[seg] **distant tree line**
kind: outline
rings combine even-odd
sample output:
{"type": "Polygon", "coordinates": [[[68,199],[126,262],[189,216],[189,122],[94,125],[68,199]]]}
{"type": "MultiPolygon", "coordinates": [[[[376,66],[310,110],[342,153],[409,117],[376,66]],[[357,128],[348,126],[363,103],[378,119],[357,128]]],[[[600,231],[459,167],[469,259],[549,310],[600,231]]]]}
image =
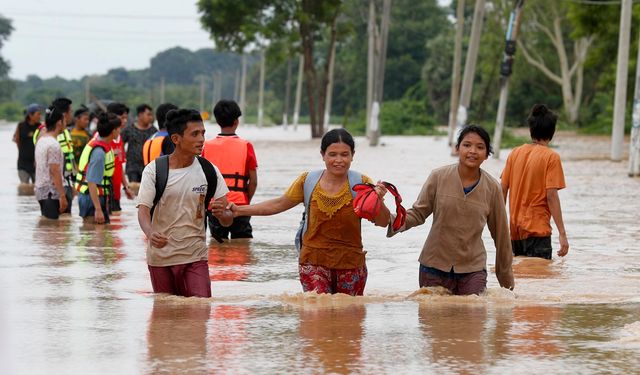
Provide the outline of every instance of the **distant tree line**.
{"type": "MultiPolygon", "coordinates": [[[[267,124],[279,124],[282,119],[289,61],[294,73],[289,88],[294,94],[300,53],[307,52],[311,42],[316,81],[321,84],[326,75],[325,66],[328,50],[333,42],[336,51],[331,123],[339,123],[356,132],[364,132],[367,82],[367,33],[368,1],[334,0],[324,2],[283,0],[248,3],[242,7],[234,7],[236,0],[199,0],[203,27],[211,32],[219,48],[191,51],[178,46],[159,53],[151,59],[149,67],[141,70],[114,68],[102,75],[88,76],[75,80],[29,76],[24,81],[7,79],[9,66],[0,58],[0,118],[17,120],[23,107],[31,102],[48,103],[55,96],[64,95],[79,103],[84,103],[87,84],[92,98],[116,100],[131,104],[147,103],[155,107],[160,104],[162,87],[165,100],[181,106],[198,108],[200,103],[200,81],[205,83],[205,108],[210,110],[214,97],[214,72],[222,76],[220,97],[237,99],[241,56],[238,51],[248,54],[247,101],[245,117],[256,117],[259,74],[259,50],[264,47],[267,56],[264,109],[267,124]],[[207,17],[208,13],[228,6],[236,13],[234,17],[207,17]],[[305,17],[298,12],[305,3],[305,17]],[[299,22],[309,22],[300,29],[299,22]],[[309,27],[306,37],[303,28],[309,27]]],[[[526,0],[511,81],[506,126],[522,126],[530,107],[535,103],[544,103],[562,114],[563,125],[588,132],[610,133],[615,81],[616,57],[620,6],[605,1],[598,5],[551,0],[526,0]]],[[[384,134],[428,134],[447,123],[452,72],[454,34],[455,0],[447,7],[438,6],[437,0],[393,0],[384,84],[384,98],[380,120],[384,134]]],[[[469,116],[470,121],[493,126],[498,102],[500,66],[509,14],[514,4],[511,0],[488,0],[469,116]]],[[[634,7],[628,99],[632,103],[640,8],[634,7]]],[[[466,1],[464,47],[465,51],[473,13],[474,1],[466,1]]],[[[0,16],[0,48],[12,31],[11,22],[0,16]]],[[[302,95],[301,116],[308,121],[310,99],[317,100],[315,96],[302,95]]],[[[291,116],[294,95],[291,94],[288,108],[291,116]]]]}

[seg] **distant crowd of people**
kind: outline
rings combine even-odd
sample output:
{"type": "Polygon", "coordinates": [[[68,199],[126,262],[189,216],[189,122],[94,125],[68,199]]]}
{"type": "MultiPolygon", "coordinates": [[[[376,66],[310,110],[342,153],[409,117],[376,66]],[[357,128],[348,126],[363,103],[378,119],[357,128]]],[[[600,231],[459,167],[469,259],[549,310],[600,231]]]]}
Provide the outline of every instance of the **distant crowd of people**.
{"type": "Polygon", "coordinates": [[[128,199],[134,199],[133,183],[139,184],[136,203],[139,224],[147,239],[147,263],[154,292],[203,297],[211,297],[206,238],[207,224],[213,238],[221,242],[227,239],[252,238],[251,216],[267,216],[282,212],[304,203],[305,212],[297,237],[299,276],[303,291],[363,295],[368,275],[361,233],[361,218],[387,229],[388,238],[420,225],[433,214],[433,221],[420,255],[418,278],[420,287],[444,287],[454,295],[482,294],[487,286],[487,254],[481,235],[487,225],[496,247],[495,271],[500,286],[510,289],[515,287],[512,264],[514,254],[552,259],[551,217],[559,231],[560,257],[567,254],[569,247],[557,191],[566,187],[559,155],[548,146],[555,133],[557,116],[544,105],[534,105],[528,118],[532,142],[516,148],[509,154],[500,183],[480,167],[492,152],[489,134],[480,126],[468,125],[459,134],[456,144],[459,162],[431,171],[411,209],[391,213],[382,200],[390,185],[350,169],[355,152],[354,138],[344,129],[331,129],[322,138],[320,149],[325,169],[301,173],[280,197],[255,204],[251,202],[258,186],[256,154],[252,144],[236,134],[242,112],[235,101],[221,99],[212,110],[221,132],[207,141],[203,119],[198,111],[164,103],[155,112],[158,128],[154,127],[154,110],[144,103],[136,107],[136,120],[128,124],[129,108],[121,103],[111,103],[92,112],[84,105],[72,113],[72,101],[66,98],[56,98],[45,110],[35,103],[26,108],[24,121],[18,124],[14,137],[18,147],[18,175],[22,183],[34,183],[34,192],[44,217],[54,219],[71,212],[72,200],[77,196],[80,217],[97,224],[109,223],[110,213],[121,210],[121,189],[128,199]],[[364,215],[352,206],[360,184],[366,184],[377,201],[375,212],[364,215]],[[504,205],[509,201],[509,216],[504,205]]]}

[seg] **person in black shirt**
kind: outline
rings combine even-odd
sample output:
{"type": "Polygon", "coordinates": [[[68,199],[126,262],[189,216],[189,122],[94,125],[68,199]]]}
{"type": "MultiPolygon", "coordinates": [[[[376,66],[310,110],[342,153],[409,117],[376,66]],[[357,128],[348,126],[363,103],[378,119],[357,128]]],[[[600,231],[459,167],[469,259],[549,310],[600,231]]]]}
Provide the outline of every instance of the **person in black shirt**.
{"type": "Polygon", "coordinates": [[[33,135],[40,125],[41,117],[41,107],[37,104],[32,102],[25,110],[25,119],[17,125],[16,130],[13,137],[13,141],[17,144],[18,150],[18,155],[17,166],[20,182],[26,184],[35,182],[35,146],[33,140],[33,135]]]}

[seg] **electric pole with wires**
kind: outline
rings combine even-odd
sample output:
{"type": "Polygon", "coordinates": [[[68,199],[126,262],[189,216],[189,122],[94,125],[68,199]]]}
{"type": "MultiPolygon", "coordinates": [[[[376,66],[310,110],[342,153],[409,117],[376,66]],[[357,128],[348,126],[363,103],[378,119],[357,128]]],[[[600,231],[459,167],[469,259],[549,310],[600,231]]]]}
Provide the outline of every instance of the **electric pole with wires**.
{"type": "Polygon", "coordinates": [[[494,135],[493,156],[498,160],[500,153],[500,148],[508,98],[508,88],[509,78],[512,73],[514,59],[516,51],[516,41],[518,33],[524,4],[524,0],[516,0],[515,8],[511,13],[507,30],[505,48],[502,62],[500,68],[500,82],[501,88],[494,135]]]}

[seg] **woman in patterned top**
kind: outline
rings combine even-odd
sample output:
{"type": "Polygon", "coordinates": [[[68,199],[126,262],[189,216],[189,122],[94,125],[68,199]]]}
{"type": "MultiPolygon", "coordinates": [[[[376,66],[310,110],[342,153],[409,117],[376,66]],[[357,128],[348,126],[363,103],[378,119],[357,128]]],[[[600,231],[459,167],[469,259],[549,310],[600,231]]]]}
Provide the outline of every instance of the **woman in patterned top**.
{"type": "MultiPolygon", "coordinates": [[[[302,244],[299,257],[299,274],[304,292],[314,291],[318,293],[343,293],[353,295],[362,295],[366,284],[367,272],[361,234],[360,219],[354,212],[352,205],[353,198],[349,181],[349,170],[355,151],[353,138],[345,129],[334,129],[325,134],[321,142],[321,155],[326,165],[311,193],[308,208],[308,226],[302,237],[302,244]]],[[[281,197],[256,204],[241,206],[229,204],[234,216],[264,216],[273,215],[290,209],[304,202],[304,189],[305,181],[309,173],[305,172],[299,176],[281,197]]],[[[375,225],[385,227],[389,221],[390,213],[383,203],[380,212],[373,221],[375,225]]],[[[379,182],[375,189],[381,200],[387,189],[379,182]]],[[[360,182],[372,183],[371,178],[358,174],[360,182]]]]}

